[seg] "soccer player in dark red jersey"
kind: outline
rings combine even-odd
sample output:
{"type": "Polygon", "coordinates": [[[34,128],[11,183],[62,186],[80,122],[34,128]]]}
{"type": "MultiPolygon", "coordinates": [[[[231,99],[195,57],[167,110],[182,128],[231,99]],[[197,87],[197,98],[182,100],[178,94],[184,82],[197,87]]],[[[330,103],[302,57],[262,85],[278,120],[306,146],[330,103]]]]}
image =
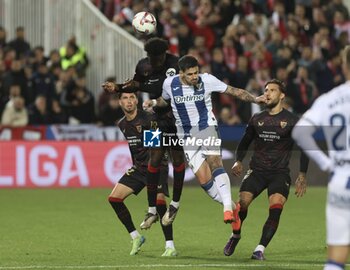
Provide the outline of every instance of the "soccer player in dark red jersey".
{"type": "MultiPolygon", "coordinates": [[[[167,53],[168,46],[168,42],[159,38],[151,38],[144,44],[144,49],[147,53],[147,57],[140,60],[137,65],[133,79],[121,84],[106,82],[102,86],[106,92],[133,92],[140,91],[149,93],[151,99],[156,99],[162,95],[162,86],[164,81],[168,76],[172,76],[178,73],[178,57],[171,54],[167,53]]],[[[150,228],[152,224],[158,220],[158,216],[156,210],[157,182],[159,177],[161,161],[166,151],[166,147],[164,147],[150,149],[150,160],[148,165],[147,178],[147,184],[148,202],[149,208],[144,220],[140,225],[141,229],[146,229],[150,228]]],[[[162,225],[170,225],[176,216],[182,191],[185,171],[185,162],[183,148],[178,145],[171,145],[170,150],[174,171],[173,170],[174,179],[172,200],[167,211],[162,220],[162,225]]],[[[155,112],[157,124],[160,131],[170,134],[174,134],[175,139],[177,139],[175,121],[170,106],[167,108],[160,108],[155,112]]]]}
{"type": "MultiPolygon", "coordinates": [[[[141,110],[137,109],[138,100],[135,93],[119,93],[120,99],[119,103],[125,115],[126,116],[119,121],[118,125],[128,142],[131,154],[133,165],[121,178],[112,191],[108,199],[118,217],[129,233],[132,239],[132,249],[129,255],[136,255],[145,241],[144,236],[140,235],[134,225],[129,211],[123,201],[131,194],[137,195],[145,186],[147,182],[147,170],[149,158],[149,148],[143,148],[143,131],[150,129],[153,124],[153,115],[141,110]]],[[[167,181],[168,177],[168,168],[167,159],[161,160],[160,175],[157,180],[157,188],[156,209],[160,217],[163,217],[167,209],[165,198],[169,194],[167,181]]],[[[173,240],[173,232],[172,225],[167,226],[161,225],[166,242],[165,251],[161,256],[177,256],[173,240]]]]}
{"type": "MultiPolygon", "coordinates": [[[[283,82],[275,79],[269,81],[265,84],[266,110],[256,114],[250,119],[244,135],[237,148],[236,155],[236,161],[232,168],[232,173],[236,176],[241,176],[243,169],[242,161],[244,158],[251,142],[254,141],[254,152],[250,162],[249,169],[242,181],[239,194],[239,201],[241,208],[239,214],[242,224],[247,216],[248,207],[255,198],[260,195],[263,190],[267,189],[269,204],[269,215],[263,227],[262,234],[259,244],[254,251],[251,258],[257,260],[264,260],[264,250],[272,239],[277,230],[283,207],[288,197],[290,188],[291,180],[289,173],[289,162],[292,152],[294,142],[291,136],[292,129],[298,120],[297,116],[282,107],[282,102],[285,96],[285,87],[283,82]]],[[[299,197],[303,196],[306,191],[306,173],[309,161],[306,155],[302,152],[300,158],[300,171],[295,183],[296,187],[295,194],[299,197]]],[[[232,255],[241,237],[241,227],[237,228],[233,228],[233,232],[224,249],[224,254],[228,256],[232,255]]]]}

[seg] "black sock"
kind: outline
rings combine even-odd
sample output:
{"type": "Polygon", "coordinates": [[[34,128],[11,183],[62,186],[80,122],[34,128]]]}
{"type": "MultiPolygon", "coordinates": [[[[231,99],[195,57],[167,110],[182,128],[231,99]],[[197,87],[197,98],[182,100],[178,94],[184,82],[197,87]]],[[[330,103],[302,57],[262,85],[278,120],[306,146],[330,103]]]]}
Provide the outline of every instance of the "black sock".
{"type": "Polygon", "coordinates": [[[160,175],[159,168],[160,167],[157,168],[150,165],[148,166],[147,177],[147,186],[148,206],[151,207],[156,207],[157,189],[157,187],[160,175]]]}
{"type": "Polygon", "coordinates": [[[283,209],[283,205],[279,204],[275,204],[270,207],[269,212],[269,216],[264,225],[261,238],[259,244],[265,246],[263,247],[267,247],[267,246],[272,239],[274,235],[277,230],[281,213],[283,209]]]}
{"type": "MultiPolygon", "coordinates": [[[[156,204],[157,210],[158,215],[159,213],[160,219],[165,215],[167,209],[166,202],[162,200],[157,200],[157,206],[156,204]]],[[[163,226],[161,223],[161,225],[165,239],[166,241],[171,240],[173,240],[173,230],[172,225],[167,226],[163,226]]]]}
{"type": "Polygon", "coordinates": [[[185,172],[185,163],[183,163],[178,166],[174,166],[173,175],[174,175],[173,190],[173,196],[172,200],[179,203],[182,192],[184,180],[185,172]]]}
{"type": "Polygon", "coordinates": [[[246,218],[247,217],[248,209],[243,209],[241,208],[239,212],[239,216],[241,221],[241,225],[239,230],[233,230],[233,233],[239,235],[241,234],[241,230],[243,222],[246,218]]]}
{"type": "Polygon", "coordinates": [[[128,209],[124,203],[122,199],[111,197],[108,198],[108,199],[110,203],[118,217],[125,227],[129,233],[135,230],[137,230],[136,229],[132,221],[132,219],[130,213],[128,209]]]}

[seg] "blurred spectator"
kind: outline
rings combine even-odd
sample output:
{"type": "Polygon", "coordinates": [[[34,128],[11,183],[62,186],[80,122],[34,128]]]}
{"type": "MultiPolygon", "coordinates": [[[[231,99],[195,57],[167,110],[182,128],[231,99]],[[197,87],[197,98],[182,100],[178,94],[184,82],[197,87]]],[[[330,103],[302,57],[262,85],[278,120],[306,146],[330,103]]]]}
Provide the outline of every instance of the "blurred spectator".
{"type": "MultiPolygon", "coordinates": [[[[97,103],[97,107],[100,113],[105,106],[107,106],[110,98],[110,94],[102,90],[99,94],[97,103]]],[[[112,77],[108,77],[104,80],[107,82],[116,82],[117,80],[118,79],[114,76],[110,76],[112,77]]]]}
{"type": "Polygon", "coordinates": [[[66,113],[61,106],[58,100],[57,99],[53,99],[51,103],[51,123],[54,124],[67,124],[68,122],[68,117],[66,113]]]}
{"type": "Polygon", "coordinates": [[[200,16],[195,20],[192,19],[188,13],[188,7],[184,4],[181,11],[181,15],[182,19],[190,29],[194,36],[203,36],[203,37],[205,41],[205,45],[208,50],[212,49],[215,43],[215,36],[214,32],[212,28],[208,23],[205,17],[204,16],[200,16]]]}
{"type": "Polygon", "coordinates": [[[45,62],[40,62],[42,63],[38,63],[38,68],[37,72],[34,73],[32,77],[32,86],[35,93],[35,96],[41,95],[46,97],[46,102],[47,100],[48,107],[51,107],[51,103],[52,99],[56,97],[56,94],[54,80],[52,75],[50,74],[45,62]]]}
{"type": "Polygon", "coordinates": [[[68,68],[72,66],[76,68],[77,73],[81,74],[85,74],[85,72],[89,62],[85,49],[82,47],[77,45],[76,42],[75,37],[73,37],[67,42],[66,46],[60,48],[59,52],[61,57],[61,65],[63,70],[67,70],[68,68]]]}
{"type": "Polygon", "coordinates": [[[0,28],[0,49],[1,49],[5,48],[7,44],[6,37],[7,36],[6,31],[1,25],[0,28]]]}
{"type": "Polygon", "coordinates": [[[9,90],[11,86],[15,84],[19,86],[20,88],[20,93],[25,99],[26,104],[29,104],[32,94],[27,91],[28,80],[27,79],[24,71],[22,62],[19,60],[13,60],[11,64],[11,66],[10,70],[4,73],[2,79],[2,85],[1,96],[5,98],[6,99],[9,94],[9,90]]]}
{"type": "Polygon", "coordinates": [[[16,28],[16,37],[14,40],[10,41],[8,45],[16,51],[16,55],[17,59],[19,59],[25,56],[29,53],[30,49],[30,45],[29,44],[25,39],[25,32],[24,27],[20,27],[22,26],[16,28]]]}
{"type": "Polygon", "coordinates": [[[322,63],[319,62],[319,67],[316,74],[316,84],[321,95],[322,94],[327,92],[336,86],[344,82],[345,80],[343,73],[342,75],[341,59],[340,55],[338,53],[334,53],[330,56],[328,61],[322,61],[322,63]]]}
{"type": "Polygon", "coordinates": [[[58,50],[52,50],[50,53],[49,58],[47,64],[50,69],[54,66],[57,65],[61,66],[61,58],[60,54],[58,50]]]}
{"type": "Polygon", "coordinates": [[[228,68],[225,63],[224,59],[224,55],[222,49],[219,47],[218,47],[214,49],[212,55],[213,55],[211,63],[211,73],[218,78],[225,81],[232,82],[233,80],[233,75],[228,68]]]}
{"type": "Polygon", "coordinates": [[[125,115],[120,107],[118,97],[115,95],[111,95],[110,94],[108,103],[101,109],[100,114],[99,120],[102,122],[103,126],[115,126],[117,121],[122,118],[125,115]]]}
{"type": "Polygon", "coordinates": [[[5,69],[5,71],[7,71],[11,69],[12,62],[16,59],[16,52],[13,48],[9,47],[5,47],[4,49],[3,56],[4,54],[3,58],[5,69]]]}
{"type": "Polygon", "coordinates": [[[228,125],[230,126],[239,124],[241,123],[240,119],[229,106],[223,106],[220,111],[219,116],[219,124],[228,125]]]}
{"type": "Polygon", "coordinates": [[[75,123],[73,124],[82,123],[80,124],[87,123],[94,123],[96,119],[95,112],[95,101],[94,97],[91,92],[87,90],[84,86],[79,86],[77,83],[73,89],[74,90],[66,90],[62,93],[61,102],[67,109],[69,113],[69,123],[75,123]]]}
{"type": "Polygon", "coordinates": [[[16,96],[7,103],[4,110],[2,115],[1,124],[4,125],[15,127],[26,126],[28,123],[28,114],[23,97],[19,96],[16,96]]]}
{"type": "Polygon", "coordinates": [[[335,32],[334,33],[336,39],[337,37],[337,40],[342,32],[347,32],[348,34],[348,42],[350,42],[350,20],[346,20],[345,17],[344,13],[343,13],[339,11],[335,11],[333,20],[334,24],[334,28],[335,32]]]}
{"type": "Polygon", "coordinates": [[[35,100],[35,102],[28,107],[29,120],[29,124],[32,125],[47,125],[51,123],[51,119],[47,106],[47,101],[46,97],[42,95],[38,95],[35,100]]]}
{"type": "Polygon", "coordinates": [[[177,36],[179,44],[178,45],[178,51],[180,56],[186,55],[188,51],[193,45],[193,40],[189,29],[187,25],[182,23],[178,25],[177,32],[177,36]]]}
{"type": "Polygon", "coordinates": [[[348,20],[349,18],[349,12],[347,8],[343,3],[343,0],[330,0],[328,5],[326,8],[326,12],[328,19],[328,21],[332,21],[334,15],[337,11],[342,13],[344,16],[345,20],[348,20]]]}
{"type": "Polygon", "coordinates": [[[283,108],[291,112],[294,112],[293,107],[294,107],[294,103],[292,99],[290,97],[286,96],[285,97],[282,102],[282,104],[283,108]]]}
{"type": "Polygon", "coordinates": [[[318,91],[315,84],[310,80],[309,80],[307,67],[299,66],[298,68],[297,77],[293,81],[292,89],[290,93],[286,94],[291,97],[294,103],[294,109],[297,114],[301,114],[305,112],[312,104],[314,100],[318,95],[318,91]]]}
{"type": "Polygon", "coordinates": [[[48,59],[44,54],[44,48],[41,46],[36,46],[33,50],[33,61],[31,64],[33,71],[33,72],[37,72],[39,67],[42,63],[46,64],[48,60],[48,59]]]}

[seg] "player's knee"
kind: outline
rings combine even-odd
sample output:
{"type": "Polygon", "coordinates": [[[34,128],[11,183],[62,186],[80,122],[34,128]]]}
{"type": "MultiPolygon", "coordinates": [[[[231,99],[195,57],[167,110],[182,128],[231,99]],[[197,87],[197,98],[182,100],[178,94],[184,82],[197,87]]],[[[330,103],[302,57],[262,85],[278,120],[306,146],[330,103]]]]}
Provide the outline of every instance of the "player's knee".
{"type": "Polygon", "coordinates": [[[109,203],[120,203],[124,201],[124,200],[125,199],[116,197],[110,196],[108,198],[109,203]]]}
{"type": "Polygon", "coordinates": [[[157,152],[157,154],[152,156],[149,161],[149,165],[151,165],[153,167],[159,167],[161,163],[162,157],[163,156],[160,156],[157,152]]]}
{"type": "Polygon", "coordinates": [[[157,196],[156,205],[156,206],[165,205],[166,205],[166,201],[164,196],[157,196]]]}
{"type": "Polygon", "coordinates": [[[240,203],[240,207],[241,211],[244,211],[248,209],[250,203],[245,202],[247,201],[240,200],[239,203],[240,203]]]}
{"type": "Polygon", "coordinates": [[[282,195],[277,193],[272,195],[269,198],[269,202],[270,206],[272,205],[276,205],[278,204],[283,206],[285,203],[287,199],[282,195]]]}
{"type": "Polygon", "coordinates": [[[184,162],[177,164],[173,164],[173,165],[175,172],[181,172],[185,170],[185,166],[186,167],[184,162]]]}
{"type": "Polygon", "coordinates": [[[184,164],[185,161],[183,152],[176,151],[172,151],[172,161],[174,166],[179,166],[183,164],[184,164]]]}

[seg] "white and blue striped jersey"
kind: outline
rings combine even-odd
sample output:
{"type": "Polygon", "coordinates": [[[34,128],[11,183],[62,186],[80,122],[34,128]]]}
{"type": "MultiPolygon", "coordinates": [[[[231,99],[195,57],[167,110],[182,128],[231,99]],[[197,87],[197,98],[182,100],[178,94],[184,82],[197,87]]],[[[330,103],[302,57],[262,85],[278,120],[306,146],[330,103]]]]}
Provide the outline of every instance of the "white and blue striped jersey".
{"type": "Polygon", "coordinates": [[[164,82],[162,96],[166,101],[170,101],[178,130],[178,131],[182,131],[186,134],[190,134],[192,127],[198,127],[199,130],[203,130],[209,126],[217,125],[217,121],[212,111],[212,107],[211,92],[225,92],[228,85],[221,81],[214,76],[207,73],[203,74],[199,74],[199,80],[196,87],[188,85],[181,84],[179,75],[167,78],[164,82]]]}
{"type": "Polygon", "coordinates": [[[346,165],[343,169],[348,170],[350,163],[350,134],[349,130],[350,126],[350,80],[325,94],[319,97],[308,111],[304,114],[302,118],[312,123],[314,126],[322,128],[327,142],[329,156],[336,168],[340,168],[346,165]]]}

